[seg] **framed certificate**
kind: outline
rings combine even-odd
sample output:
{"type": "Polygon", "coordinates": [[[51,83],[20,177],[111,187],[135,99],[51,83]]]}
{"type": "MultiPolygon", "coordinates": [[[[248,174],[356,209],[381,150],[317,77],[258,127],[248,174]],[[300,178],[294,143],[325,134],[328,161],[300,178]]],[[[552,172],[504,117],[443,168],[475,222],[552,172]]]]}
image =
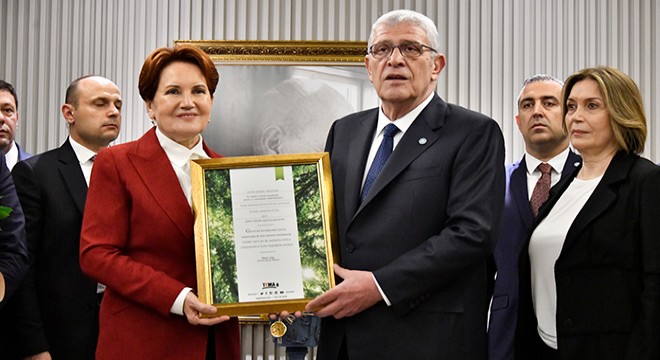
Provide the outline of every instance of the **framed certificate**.
{"type": "Polygon", "coordinates": [[[193,210],[195,215],[195,241],[199,300],[217,307],[217,315],[242,316],[302,310],[309,301],[335,285],[333,266],[337,258],[333,244],[336,232],[333,191],[328,153],[310,153],[306,154],[234,157],[214,159],[194,160],[191,164],[193,210]]]}

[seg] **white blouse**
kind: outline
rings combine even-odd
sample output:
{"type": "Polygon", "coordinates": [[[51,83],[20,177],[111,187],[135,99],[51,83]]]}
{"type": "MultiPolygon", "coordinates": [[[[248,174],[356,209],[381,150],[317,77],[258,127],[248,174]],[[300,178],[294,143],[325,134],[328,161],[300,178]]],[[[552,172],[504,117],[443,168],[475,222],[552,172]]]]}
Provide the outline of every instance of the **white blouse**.
{"type": "Polygon", "coordinates": [[[541,221],[532,234],[528,251],[530,259],[532,296],[534,309],[538,322],[538,331],[540,338],[550,347],[557,350],[556,312],[556,288],[554,267],[562,249],[567,233],[575,218],[587,201],[603,176],[588,180],[582,180],[575,178],[550,211],[546,218],[541,221]]]}

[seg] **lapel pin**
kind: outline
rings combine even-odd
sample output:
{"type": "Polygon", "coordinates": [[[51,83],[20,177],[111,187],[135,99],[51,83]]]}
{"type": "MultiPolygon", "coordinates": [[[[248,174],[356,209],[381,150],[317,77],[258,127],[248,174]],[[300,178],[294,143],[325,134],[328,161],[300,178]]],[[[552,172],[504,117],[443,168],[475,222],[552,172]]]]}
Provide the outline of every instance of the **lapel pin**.
{"type": "Polygon", "coordinates": [[[575,162],[574,165],[576,167],[578,167],[580,164],[580,162],[575,162]]]}
{"type": "Polygon", "coordinates": [[[427,143],[427,139],[423,137],[419,139],[418,142],[421,145],[425,145],[427,143]]]}

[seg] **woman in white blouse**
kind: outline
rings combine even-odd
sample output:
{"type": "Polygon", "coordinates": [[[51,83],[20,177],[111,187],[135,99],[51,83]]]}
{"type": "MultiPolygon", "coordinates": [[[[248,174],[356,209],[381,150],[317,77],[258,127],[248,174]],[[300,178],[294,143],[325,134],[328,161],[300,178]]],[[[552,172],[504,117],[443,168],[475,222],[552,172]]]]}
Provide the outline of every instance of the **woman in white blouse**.
{"type": "Polygon", "coordinates": [[[660,167],[638,155],[643,151],[647,130],[641,95],[634,81],[619,70],[609,67],[583,69],[567,78],[563,91],[564,124],[572,145],[582,156],[583,164],[551,190],[550,198],[541,209],[530,238],[521,256],[521,304],[516,336],[516,359],[658,359],[660,339],[660,167]]]}

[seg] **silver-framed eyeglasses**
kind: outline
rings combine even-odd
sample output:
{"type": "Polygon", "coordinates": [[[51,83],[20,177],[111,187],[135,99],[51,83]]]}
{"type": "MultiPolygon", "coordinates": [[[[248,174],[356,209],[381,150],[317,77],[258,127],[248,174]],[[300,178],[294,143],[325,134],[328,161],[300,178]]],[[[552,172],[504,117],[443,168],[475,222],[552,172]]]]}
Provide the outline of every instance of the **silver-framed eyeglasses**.
{"type": "Polygon", "coordinates": [[[385,41],[374,44],[370,47],[368,52],[374,59],[381,60],[390,57],[397,47],[402,55],[407,58],[419,58],[426,50],[436,52],[438,51],[426,45],[412,41],[404,41],[397,45],[390,42],[385,41]]]}

